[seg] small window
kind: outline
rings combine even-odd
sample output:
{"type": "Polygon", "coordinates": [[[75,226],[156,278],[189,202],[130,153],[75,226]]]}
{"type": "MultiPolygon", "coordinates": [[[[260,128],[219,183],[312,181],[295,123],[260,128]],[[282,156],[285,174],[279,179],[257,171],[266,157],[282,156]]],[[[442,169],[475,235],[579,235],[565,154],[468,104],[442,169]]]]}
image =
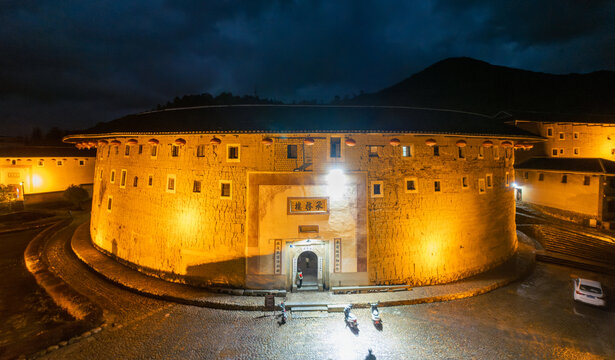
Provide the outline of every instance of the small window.
{"type": "Polygon", "coordinates": [[[574,148],[573,149],[573,154],[577,156],[580,154],[580,148],[576,147],[574,148]]]}
{"type": "Polygon", "coordinates": [[[203,144],[197,146],[197,157],[204,157],[205,155],[205,145],[203,144]]]}
{"type": "Polygon", "coordinates": [[[544,181],[544,173],[540,173],[538,179],[540,181],[544,181]]]}
{"type": "Polygon", "coordinates": [[[236,162],[240,161],[240,150],[239,145],[229,144],[227,146],[227,161],[232,162],[236,162]]]}
{"type": "Polygon", "coordinates": [[[552,148],[552,156],[558,156],[558,149],[556,148],[552,148]]]}
{"type": "Polygon", "coordinates": [[[148,175],[148,187],[152,187],[153,185],[153,175],[148,175]]]}
{"type": "Polygon", "coordinates": [[[297,145],[287,145],[287,158],[290,159],[297,159],[297,145]]]}
{"type": "Polygon", "coordinates": [[[507,171],[505,174],[505,186],[508,187],[509,187],[510,183],[510,175],[507,171]]]}
{"type": "Polygon", "coordinates": [[[125,145],[125,154],[123,155],[128,156],[130,155],[130,145],[125,145]]]}
{"type": "Polygon", "coordinates": [[[377,198],[379,197],[383,197],[383,182],[381,181],[374,181],[373,183],[372,181],[371,192],[371,197],[377,198]]]}
{"type": "Polygon", "coordinates": [[[461,159],[465,159],[465,147],[458,147],[458,158],[461,159]]]}
{"type": "Polygon", "coordinates": [[[402,146],[402,157],[407,158],[409,158],[413,156],[413,150],[412,145],[407,145],[409,146],[402,146]]]}
{"type": "Polygon", "coordinates": [[[196,193],[200,193],[201,191],[201,181],[199,180],[194,180],[193,185],[193,192],[196,193]]]}
{"type": "Polygon", "coordinates": [[[233,184],[229,181],[220,181],[220,198],[225,199],[230,199],[232,198],[231,191],[231,184],[233,184]]]}
{"type": "Polygon", "coordinates": [[[40,159],[42,160],[38,160],[37,164],[39,167],[43,167],[44,165],[44,160],[40,159]]]}
{"type": "Polygon", "coordinates": [[[180,146],[172,144],[174,145],[171,145],[171,156],[174,157],[178,157],[179,155],[179,147],[180,146]]]}
{"type": "Polygon", "coordinates": [[[559,155],[563,155],[564,154],[564,150],[565,149],[561,148],[559,150],[559,155]]]}
{"type": "Polygon", "coordinates": [[[157,150],[158,146],[157,144],[153,144],[152,146],[151,144],[151,150],[150,154],[152,158],[158,157],[157,156],[157,150]]]}
{"type": "Polygon", "coordinates": [[[559,132],[559,140],[565,140],[565,133],[563,132],[559,132]]]}
{"type": "Polygon", "coordinates": [[[341,158],[341,138],[339,137],[331,137],[330,140],[330,157],[333,158],[341,158]]]}
{"type": "Polygon", "coordinates": [[[439,146],[438,145],[434,145],[433,148],[433,156],[440,156],[439,146]]]}
{"type": "Polygon", "coordinates": [[[469,188],[469,183],[468,178],[467,176],[463,176],[461,179],[461,183],[462,189],[466,189],[469,188]]]}
{"type": "Polygon", "coordinates": [[[548,137],[552,137],[553,135],[553,128],[547,128],[547,135],[548,137]]]}
{"type": "Polygon", "coordinates": [[[478,178],[478,188],[479,194],[484,194],[486,192],[485,183],[485,179],[480,178],[479,180],[478,178]]]}
{"type": "Polygon", "coordinates": [[[583,183],[585,186],[589,186],[590,184],[590,176],[584,176],[584,181],[583,183]]]}
{"type": "Polygon", "coordinates": [[[567,183],[567,175],[565,174],[563,175],[562,175],[561,179],[561,183],[567,183]]]}
{"type": "Polygon", "coordinates": [[[143,146],[141,143],[138,147],[138,154],[142,154],[143,150],[143,146]]]}
{"type": "MultiPolygon", "coordinates": [[[[492,188],[493,186],[493,175],[491,174],[486,174],[486,184],[487,188],[492,188]]],[[[506,175],[508,176],[508,172],[506,175]]]]}
{"type": "Polygon", "coordinates": [[[573,134],[573,138],[575,139],[579,139],[579,132],[574,132],[573,134]]]}
{"type": "Polygon", "coordinates": [[[484,148],[483,146],[479,146],[478,151],[478,158],[480,159],[484,159],[484,148]]]}
{"type": "Polygon", "coordinates": [[[57,160],[56,164],[58,165],[56,166],[63,166],[63,160],[57,160]]]}
{"type": "Polygon", "coordinates": [[[110,212],[112,208],[112,200],[113,200],[112,196],[109,196],[108,199],[107,207],[107,211],[109,211],[110,212]]]}
{"type": "Polygon", "coordinates": [[[113,183],[115,182],[115,170],[112,170],[110,176],[110,182],[113,183]]]}
{"type": "Polygon", "coordinates": [[[121,188],[125,188],[126,184],[127,176],[127,170],[122,169],[121,172],[120,186],[121,188]]]}
{"type": "Polygon", "coordinates": [[[435,180],[434,183],[434,191],[437,192],[441,192],[441,181],[439,180],[435,180]]]}
{"type": "Polygon", "coordinates": [[[369,146],[369,157],[378,157],[379,155],[379,147],[377,146],[369,146]]]}
{"type": "Polygon", "coordinates": [[[418,192],[417,183],[417,179],[415,178],[406,178],[405,181],[406,186],[405,187],[405,192],[408,193],[416,193],[418,192]]]}
{"type": "Polygon", "coordinates": [[[85,160],[79,160],[79,166],[85,166],[85,160]]]}
{"type": "Polygon", "coordinates": [[[524,179],[527,179],[525,180],[529,179],[529,173],[530,172],[526,171],[524,173],[524,179]]]}
{"type": "Polygon", "coordinates": [[[138,185],[138,178],[136,175],[133,179],[133,187],[137,187],[138,185]]]}
{"type": "Polygon", "coordinates": [[[176,187],[176,175],[172,174],[168,174],[167,177],[167,186],[166,191],[170,193],[175,193],[176,187]]]}
{"type": "Polygon", "coordinates": [[[100,169],[99,174],[99,180],[102,180],[103,178],[103,169],[100,169]]]}
{"type": "Polygon", "coordinates": [[[494,160],[499,160],[500,156],[499,151],[499,146],[493,146],[492,148],[493,156],[494,160]]]}

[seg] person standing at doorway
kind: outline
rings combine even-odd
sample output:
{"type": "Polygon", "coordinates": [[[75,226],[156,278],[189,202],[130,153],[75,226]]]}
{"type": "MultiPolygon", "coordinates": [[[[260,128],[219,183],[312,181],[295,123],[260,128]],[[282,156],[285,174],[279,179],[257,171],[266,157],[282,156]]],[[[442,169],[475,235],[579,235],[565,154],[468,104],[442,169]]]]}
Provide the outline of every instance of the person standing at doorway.
{"type": "Polygon", "coordinates": [[[297,275],[297,287],[300,288],[302,287],[303,278],[303,274],[301,270],[299,269],[298,268],[297,275]]]}

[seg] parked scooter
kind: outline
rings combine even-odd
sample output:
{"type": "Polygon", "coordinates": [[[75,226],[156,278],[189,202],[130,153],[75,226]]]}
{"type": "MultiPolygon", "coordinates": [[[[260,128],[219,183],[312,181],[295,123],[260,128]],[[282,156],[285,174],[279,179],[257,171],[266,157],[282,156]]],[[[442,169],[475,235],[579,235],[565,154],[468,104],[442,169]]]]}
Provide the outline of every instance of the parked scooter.
{"type": "Polygon", "coordinates": [[[279,306],[280,306],[280,312],[281,310],[280,318],[281,316],[280,324],[285,324],[288,318],[288,314],[286,308],[285,302],[282,301],[279,306]]]}
{"type": "Polygon", "coordinates": [[[352,304],[349,304],[345,306],[344,311],[345,321],[347,326],[348,326],[352,329],[357,329],[358,327],[358,323],[357,318],[352,312],[351,314],[352,304]]]}
{"type": "Polygon", "coordinates": [[[371,311],[370,309],[371,317],[373,322],[375,326],[381,325],[381,319],[379,310],[377,306],[378,306],[378,303],[370,303],[371,311]]]}

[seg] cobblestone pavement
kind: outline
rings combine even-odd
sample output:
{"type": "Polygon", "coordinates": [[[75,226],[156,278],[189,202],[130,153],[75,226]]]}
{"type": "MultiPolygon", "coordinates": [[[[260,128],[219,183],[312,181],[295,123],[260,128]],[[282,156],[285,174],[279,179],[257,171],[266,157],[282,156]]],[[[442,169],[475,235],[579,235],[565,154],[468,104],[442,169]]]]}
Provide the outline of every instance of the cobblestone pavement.
{"type": "Polygon", "coordinates": [[[381,332],[372,326],[367,309],[356,309],[361,331],[355,335],[344,325],[341,313],[321,313],[312,318],[291,318],[286,325],[279,326],[274,317],[255,312],[215,310],[146,299],[121,289],[115,289],[104,281],[83,271],[83,286],[96,289],[92,293],[98,301],[115,303],[106,314],[118,312],[115,325],[45,355],[47,359],[258,359],[364,359],[372,348],[376,359],[582,359],[606,359],[615,357],[615,345],[611,332],[615,325],[615,311],[613,307],[603,310],[572,302],[571,276],[598,278],[610,289],[615,289],[615,279],[549,264],[538,264],[533,274],[524,280],[481,296],[448,302],[384,308],[382,312],[384,324],[381,332]]]}
{"type": "Polygon", "coordinates": [[[158,310],[170,306],[169,303],[134,294],[124,290],[108,282],[92,271],[77,258],[70,248],[70,240],[76,228],[83,220],[76,219],[71,225],[61,230],[48,242],[46,255],[52,271],[79,292],[103,308],[105,321],[110,324],[115,323],[129,323],[143,318],[148,312],[158,310]]]}

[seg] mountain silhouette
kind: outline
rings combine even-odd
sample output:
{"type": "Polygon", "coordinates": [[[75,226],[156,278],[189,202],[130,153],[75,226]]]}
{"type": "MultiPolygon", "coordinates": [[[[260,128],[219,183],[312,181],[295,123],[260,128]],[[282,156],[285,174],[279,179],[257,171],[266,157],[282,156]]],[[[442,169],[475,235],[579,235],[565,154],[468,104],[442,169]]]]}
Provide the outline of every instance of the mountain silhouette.
{"type": "Polygon", "coordinates": [[[454,109],[481,113],[490,115],[502,110],[523,110],[570,113],[615,114],[615,71],[600,71],[584,74],[574,74],[560,75],[543,73],[493,65],[486,62],[466,57],[461,57],[442,60],[398,83],[375,93],[363,94],[343,102],[347,104],[380,105],[391,105],[454,109]]]}

